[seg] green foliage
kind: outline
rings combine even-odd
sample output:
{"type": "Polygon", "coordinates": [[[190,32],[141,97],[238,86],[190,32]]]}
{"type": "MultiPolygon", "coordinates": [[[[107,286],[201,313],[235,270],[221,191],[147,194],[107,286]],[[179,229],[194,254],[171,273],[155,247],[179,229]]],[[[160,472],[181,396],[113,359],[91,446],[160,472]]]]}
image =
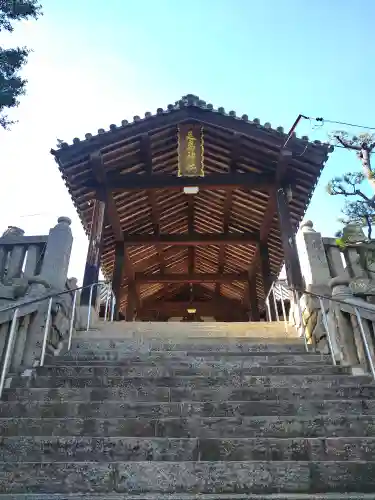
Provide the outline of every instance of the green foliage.
{"type": "Polygon", "coordinates": [[[356,241],[361,243],[359,249],[360,261],[363,268],[367,268],[369,264],[375,263],[375,250],[374,241],[372,238],[372,227],[375,221],[375,196],[370,197],[365,194],[362,188],[363,182],[369,182],[373,190],[374,186],[374,174],[371,168],[370,155],[375,147],[375,134],[364,133],[357,135],[350,135],[344,131],[336,131],[331,134],[331,139],[342,147],[356,152],[358,157],[362,162],[362,172],[350,172],[340,177],[336,177],[331,180],[327,187],[328,193],[333,196],[344,196],[345,200],[345,204],[342,211],[343,217],[340,221],[344,226],[343,230],[339,231],[336,235],[336,243],[343,252],[349,244],[353,244],[353,234],[355,239],[358,238],[358,232],[354,231],[352,235],[350,234],[354,227],[363,228],[367,228],[367,237],[356,241]],[[366,164],[363,160],[366,151],[366,164]]]}
{"type": "Polygon", "coordinates": [[[331,180],[327,186],[327,190],[330,195],[337,195],[352,196],[357,195],[358,188],[361,183],[365,180],[364,174],[360,172],[355,172],[351,173],[347,173],[341,177],[336,177],[331,180]]]}
{"type": "MultiPolygon", "coordinates": [[[[18,106],[19,102],[19,97],[25,94],[27,81],[21,77],[20,71],[25,64],[29,53],[28,49],[24,47],[9,48],[7,49],[0,47],[0,126],[6,129],[13,123],[5,114],[5,110],[18,106]]],[[[0,31],[13,32],[14,27],[13,22],[18,21],[27,20],[31,18],[37,19],[41,12],[41,7],[37,0],[0,0],[0,31]]]]}
{"type": "MultiPolygon", "coordinates": [[[[372,226],[375,221],[375,200],[365,195],[361,189],[361,184],[365,181],[365,177],[362,173],[356,172],[343,175],[345,176],[333,178],[327,187],[328,194],[333,195],[340,195],[345,197],[345,204],[342,210],[343,216],[340,221],[344,224],[358,224],[359,226],[367,228],[368,235],[368,239],[371,239],[372,233],[372,226]]],[[[345,243],[341,238],[341,244],[345,243]]]]}

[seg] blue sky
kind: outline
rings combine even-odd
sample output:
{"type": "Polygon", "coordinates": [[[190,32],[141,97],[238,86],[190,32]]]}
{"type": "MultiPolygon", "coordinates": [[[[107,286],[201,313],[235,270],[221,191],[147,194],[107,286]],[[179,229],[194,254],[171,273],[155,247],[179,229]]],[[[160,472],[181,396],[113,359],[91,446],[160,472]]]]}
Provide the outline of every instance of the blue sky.
{"type": "MultiPolygon", "coordinates": [[[[42,0],[45,15],[40,20],[19,24],[12,35],[2,35],[0,40],[5,46],[26,45],[34,50],[24,72],[29,81],[28,93],[12,116],[20,121],[10,132],[0,131],[2,176],[0,230],[11,224],[22,226],[28,234],[46,233],[60,215],[72,216],[75,241],[70,273],[81,279],[86,252],[87,241],[49,150],[56,145],[56,139],[71,140],[133,116],[165,106],[187,93],[194,93],[208,102],[266,122],[289,129],[299,113],[329,119],[375,126],[375,102],[373,98],[375,67],[373,58],[375,6],[374,0],[315,0],[191,0],[185,3],[178,0],[42,0]]],[[[325,186],[331,177],[359,167],[354,153],[336,149],[329,161],[316,191],[307,215],[314,221],[316,229],[328,237],[337,229],[341,200],[326,195],[325,186]]],[[[308,121],[297,128],[298,135],[308,134],[312,139],[326,140],[332,125],[315,130],[308,121]]]]}

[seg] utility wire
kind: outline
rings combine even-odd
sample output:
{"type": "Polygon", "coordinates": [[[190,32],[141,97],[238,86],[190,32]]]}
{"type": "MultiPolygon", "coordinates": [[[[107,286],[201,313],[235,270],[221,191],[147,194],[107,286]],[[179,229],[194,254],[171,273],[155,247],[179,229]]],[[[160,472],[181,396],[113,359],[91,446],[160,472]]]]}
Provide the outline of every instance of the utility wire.
{"type": "Polygon", "coordinates": [[[318,122],[322,122],[322,124],[327,123],[341,125],[371,130],[375,130],[375,127],[371,127],[362,125],[354,124],[345,122],[330,120],[325,119],[321,117],[316,117],[318,118],[308,118],[318,122]]]}
{"type": "Polygon", "coordinates": [[[42,213],[27,214],[19,215],[19,218],[29,218],[39,216],[57,216],[57,214],[49,212],[40,212],[42,213]]]}
{"type": "MultiPolygon", "coordinates": [[[[323,117],[315,117],[317,118],[309,117],[304,115],[300,115],[300,117],[306,120],[310,120],[310,127],[313,129],[323,128],[323,127],[325,123],[341,125],[358,128],[370,130],[374,130],[375,132],[375,127],[372,127],[344,122],[324,119],[323,117]],[[311,121],[315,121],[319,123],[321,124],[311,127],[311,121]]],[[[348,149],[348,148],[342,145],[338,144],[334,144],[334,147],[337,148],[348,149]]],[[[370,154],[375,154],[375,150],[370,152],[370,154]]],[[[301,157],[305,152],[305,150],[302,154],[301,157]]]]}

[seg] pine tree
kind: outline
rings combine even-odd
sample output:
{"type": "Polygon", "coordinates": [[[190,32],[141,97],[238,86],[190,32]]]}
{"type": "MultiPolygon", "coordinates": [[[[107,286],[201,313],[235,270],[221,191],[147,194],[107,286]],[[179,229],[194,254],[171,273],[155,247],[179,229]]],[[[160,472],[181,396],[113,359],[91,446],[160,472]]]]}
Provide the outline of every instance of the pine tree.
{"type": "MultiPolygon", "coordinates": [[[[25,94],[27,81],[20,76],[20,71],[27,61],[28,55],[30,51],[25,47],[6,48],[0,47],[0,126],[7,129],[15,122],[9,120],[5,112],[8,109],[17,107],[19,103],[19,97],[25,94]]],[[[14,22],[24,20],[31,18],[37,19],[41,14],[41,6],[37,0],[0,0],[0,31],[14,32],[14,22]]]]}
{"type": "MultiPolygon", "coordinates": [[[[371,162],[371,155],[374,151],[375,145],[375,134],[363,133],[356,136],[351,136],[347,133],[342,131],[331,134],[331,138],[340,146],[351,151],[355,151],[357,156],[360,161],[361,171],[352,171],[342,176],[332,179],[328,186],[328,193],[335,196],[343,196],[345,199],[345,205],[342,211],[344,216],[341,222],[347,225],[352,224],[367,228],[367,235],[368,241],[373,241],[373,226],[375,222],[375,194],[367,195],[365,187],[366,183],[375,193],[375,176],[371,162]]],[[[340,246],[345,247],[346,243],[344,232],[340,231],[336,235],[338,239],[337,242],[340,246]]]]}

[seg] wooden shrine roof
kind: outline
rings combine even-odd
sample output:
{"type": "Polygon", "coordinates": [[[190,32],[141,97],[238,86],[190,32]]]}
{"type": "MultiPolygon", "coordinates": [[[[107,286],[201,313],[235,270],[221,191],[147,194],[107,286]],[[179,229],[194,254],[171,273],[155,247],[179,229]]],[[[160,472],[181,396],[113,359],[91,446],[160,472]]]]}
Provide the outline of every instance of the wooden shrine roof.
{"type": "MultiPolygon", "coordinates": [[[[115,241],[128,240],[125,277],[123,282],[125,306],[128,281],[143,275],[137,286],[140,302],[149,304],[154,298],[169,300],[181,295],[190,284],[177,282],[175,275],[179,273],[248,273],[252,279],[256,278],[258,299],[263,300],[263,287],[257,268],[258,249],[257,240],[268,240],[271,271],[277,277],[283,262],[283,254],[273,193],[280,166],[280,152],[288,134],[280,127],[273,129],[269,123],[260,124],[258,119],[250,120],[246,114],[239,118],[233,111],[226,113],[222,107],[217,109],[194,96],[188,95],[165,109],[159,108],[155,115],[147,111],[143,119],[136,115],[132,122],[123,121],[120,126],[110,125],[109,130],[100,129],[97,135],[86,134],[85,140],[73,139],[73,144],[61,143],[59,149],[51,151],[55,158],[86,232],[89,234],[94,201],[97,190],[109,196],[102,257],[102,269],[105,276],[111,279],[114,262],[115,241]],[[204,159],[205,177],[199,181],[205,183],[194,196],[183,194],[182,183],[196,185],[191,179],[176,179],[178,166],[177,141],[177,125],[185,122],[202,124],[204,132],[204,159]],[[158,283],[146,278],[153,273],[173,274],[173,283],[158,283]],[[196,241],[201,233],[209,235],[203,245],[194,240],[192,248],[187,241],[188,234],[192,230],[196,241]],[[247,174],[247,186],[238,187],[238,176],[247,174]],[[241,241],[241,233],[252,233],[255,241],[241,241]],[[232,242],[224,245],[221,240],[223,233],[231,236],[232,242]],[[92,155],[99,154],[102,167],[96,166],[92,155]],[[162,245],[157,237],[167,235],[162,245]],[[223,174],[228,175],[228,183],[223,182],[223,174]]],[[[329,153],[332,147],[319,141],[309,142],[307,137],[297,138],[294,133],[286,148],[293,153],[284,174],[278,181],[292,184],[291,216],[295,227],[301,222],[329,153]]],[[[247,284],[243,281],[225,281],[220,284],[202,281],[199,289],[206,299],[220,294],[228,299],[245,302],[247,284]]]]}

